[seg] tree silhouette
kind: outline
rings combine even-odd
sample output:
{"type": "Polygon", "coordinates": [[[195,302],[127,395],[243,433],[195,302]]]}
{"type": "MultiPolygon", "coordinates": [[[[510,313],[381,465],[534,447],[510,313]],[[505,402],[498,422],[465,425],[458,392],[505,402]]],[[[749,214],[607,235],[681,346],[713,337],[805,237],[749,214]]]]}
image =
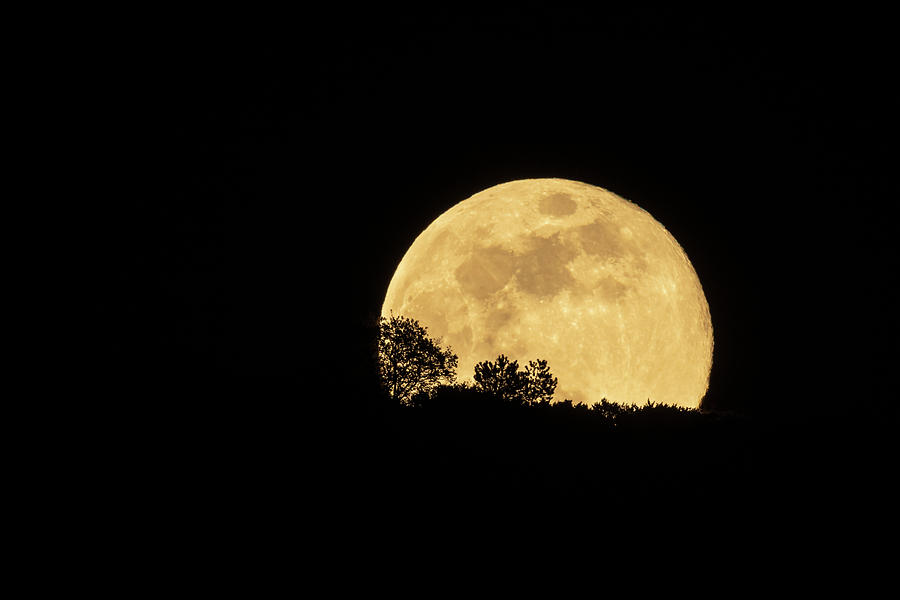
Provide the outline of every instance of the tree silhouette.
{"type": "Polygon", "coordinates": [[[495,361],[484,361],[476,364],[474,378],[477,387],[484,392],[494,395],[506,401],[512,401],[519,400],[525,385],[523,374],[519,372],[517,361],[511,361],[501,353],[495,361]]]}
{"type": "Polygon", "coordinates": [[[428,394],[437,386],[443,383],[451,384],[455,381],[458,358],[449,348],[445,349],[440,346],[440,341],[429,337],[427,331],[417,320],[392,314],[389,318],[379,317],[378,364],[382,385],[391,397],[407,404],[415,394],[428,394]]]}
{"type": "Polygon", "coordinates": [[[530,404],[549,402],[553,397],[558,382],[557,378],[553,377],[550,371],[547,361],[542,359],[534,361],[530,361],[525,370],[525,386],[523,392],[525,401],[530,404]]]}
{"type": "Polygon", "coordinates": [[[529,405],[544,402],[549,402],[552,398],[558,381],[551,374],[546,360],[530,361],[524,372],[519,370],[518,361],[511,361],[502,353],[495,361],[483,361],[475,366],[474,380],[478,389],[487,393],[495,395],[505,401],[529,405]]]}

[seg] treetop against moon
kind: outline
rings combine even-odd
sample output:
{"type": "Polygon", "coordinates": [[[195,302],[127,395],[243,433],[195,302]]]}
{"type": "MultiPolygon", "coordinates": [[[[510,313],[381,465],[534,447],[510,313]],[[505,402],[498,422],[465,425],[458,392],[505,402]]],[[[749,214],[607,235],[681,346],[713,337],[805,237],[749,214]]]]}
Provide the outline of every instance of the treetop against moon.
{"type": "Polygon", "coordinates": [[[682,248],[663,226],[636,205],[600,187],[563,179],[531,179],[508,182],[486,189],[448,209],[417,237],[399,264],[389,286],[381,313],[414,317],[459,355],[459,376],[471,379],[475,364],[504,354],[523,363],[534,358],[546,358],[559,381],[556,397],[591,403],[604,399],[625,403],[652,401],[697,408],[707,389],[712,361],[713,337],[708,305],[696,273],[682,248]]]}

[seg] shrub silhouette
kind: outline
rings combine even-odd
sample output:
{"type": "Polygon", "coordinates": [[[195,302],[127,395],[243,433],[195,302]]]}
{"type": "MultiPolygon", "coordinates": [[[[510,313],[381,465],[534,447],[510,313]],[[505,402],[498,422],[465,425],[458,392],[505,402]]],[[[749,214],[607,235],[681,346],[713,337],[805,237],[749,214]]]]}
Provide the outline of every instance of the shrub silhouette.
{"type": "Polygon", "coordinates": [[[414,319],[392,315],[388,318],[379,317],[378,354],[378,368],[382,386],[391,397],[405,404],[418,394],[428,394],[437,386],[443,383],[451,384],[455,381],[458,358],[449,348],[442,348],[439,340],[435,340],[428,336],[427,329],[414,319]]]}
{"type": "Polygon", "coordinates": [[[426,393],[422,392],[413,395],[407,406],[439,412],[463,413],[469,415],[482,415],[493,410],[501,409],[506,404],[501,397],[465,382],[439,385],[426,393]]]}

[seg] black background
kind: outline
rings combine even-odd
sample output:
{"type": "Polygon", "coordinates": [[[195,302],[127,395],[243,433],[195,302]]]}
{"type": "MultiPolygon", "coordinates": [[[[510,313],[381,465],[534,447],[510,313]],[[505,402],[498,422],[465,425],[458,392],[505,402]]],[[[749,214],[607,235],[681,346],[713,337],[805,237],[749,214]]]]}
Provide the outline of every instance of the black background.
{"type": "Polygon", "coordinates": [[[893,244],[895,99],[890,80],[896,47],[879,13],[742,10],[694,11],[613,8],[588,12],[527,4],[511,10],[442,9],[386,12],[375,8],[300,13],[277,26],[206,20],[181,28],[161,28],[131,66],[148,82],[134,93],[147,107],[122,121],[125,133],[150,150],[133,198],[122,199],[128,214],[114,213],[115,243],[103,249],[116,261],[112,329],[99,336],[118,372],[217,381],[234,375],[351,385],[367,373],[366,346],[393,270],[416,235],[448,207],[491,185],[522,177],[564,177],[605,187],[649,210],[682,244],[700,277],[710,305],[715,335],[714,365],[707,407],[753,410],[767,397],[811,407],[851,399],[855,404],[883,399],[895,350],[896,254],[893,244]]]}
{"type": "Polygon", "coordinates": [[[453,7],[413,10],[349,7],[300,11],[258,22],[240,15],[148,15],[117,28],[117,42],[102,46],[100,66],[111,93],[98,106],[115,114],[118,142],[111,144],[114,201],[96,212],[82,238],[91,253],[83,282],[93,303],[74,357],[82,376],[92,377],[89,396],[109,384],[111,402],[87,417],[110,439],[95,442],[96,459],[75,466],[96,469],[103,502],[95,501],[81,474],[73,483],[93,503],[171,554],[192,553],[184,538],[231,553],[266,548],[268,565],[289,559],[312,530],[320,531],[339,571],[350,551],[383,557],[388,542],[404,532],[405,556],[457,507],[457,499],[488,499],[480,524],[505,518],[511,531],[533,531],[504,510],[513,504],[530,511],[522,490],[543,494],[547,530],[564,529],[570,542],[590,523],[590,548],[616,525],[639,563],[654,526],[674,522],[693,529],[671,540],[704,534],[722,537],[692,557],[733,559],[719,548],[755,552],[745,540],[761,524],[757,541],[779,548],[789,571],[796,544],[885,530],[893,429],[883,423],[895,414],[897,255],[895,247],[897,96],[893,89],[897,46],[886,15],[855,10],[806,11],[732,6],[711,11],[612,7],[588,10],[521,2],[512,10],[453,7]],[[374,397],[371,357],[373,326],[395,267],[419,232],[452,205],[496,183],[529,177],[563,177],[604,187],[646,209],[677,238],[695,267],[710,305],[716,345],[707,408],[755,415],[755,426],[715,425],[696,439],[671,431],[635,431],[632,438],[577,438],[586,444],[605,443],[616,456],[555,456],[544,465],[547,480],[532,486],[528,477],[497,485],[491,451],[459,458],[416,427],[381,419],[366,403],[374,397]],[[658,508],[663,497],[696,512],[655,515],[636,536],[628,506],[658,508]],[[847,427],[766,426],[788,414],[799,423],[821,412],[858,417],[847,427]],[[620,494],[619,504],[593,504],[595,490],[620,494]],[[317,414],[323,408],[349,409],[356,417],[317,414]],[[675,466],[676,446],[698,458],[675,466]],[[419,512],[401,528],[405,509],[417,501],[419,512]],[[494,482],[494,495],[486,498],[477,477],[494,482]],[[618,462],[622,480],[607,479],[607,466],[618,462]]]}

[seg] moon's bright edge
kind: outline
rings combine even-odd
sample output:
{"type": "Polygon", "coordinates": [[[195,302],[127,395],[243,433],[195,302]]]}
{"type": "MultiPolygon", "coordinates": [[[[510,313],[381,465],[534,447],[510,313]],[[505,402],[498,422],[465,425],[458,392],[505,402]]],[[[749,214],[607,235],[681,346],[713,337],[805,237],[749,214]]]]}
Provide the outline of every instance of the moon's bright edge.
{"type": "Polygon", "coordinates": [[[535,358],[546,359],[559,382],[555,398],[590,404],[605,399],[626,404],[650,401],[696,408],[707,391],[712,362],[713,338],[709,308],[698,277],[684,251],[664,227],[638,206],[600,187],[563,179],[528,179],[499,184],[474,195],[444,212],[417,237],[393,274],[382,309],[382,316],[401,315],[416,319],[459,356],[459,379],[471,381],[476,362],[495,359],[501,352],[523,364],[535,358]]]}

